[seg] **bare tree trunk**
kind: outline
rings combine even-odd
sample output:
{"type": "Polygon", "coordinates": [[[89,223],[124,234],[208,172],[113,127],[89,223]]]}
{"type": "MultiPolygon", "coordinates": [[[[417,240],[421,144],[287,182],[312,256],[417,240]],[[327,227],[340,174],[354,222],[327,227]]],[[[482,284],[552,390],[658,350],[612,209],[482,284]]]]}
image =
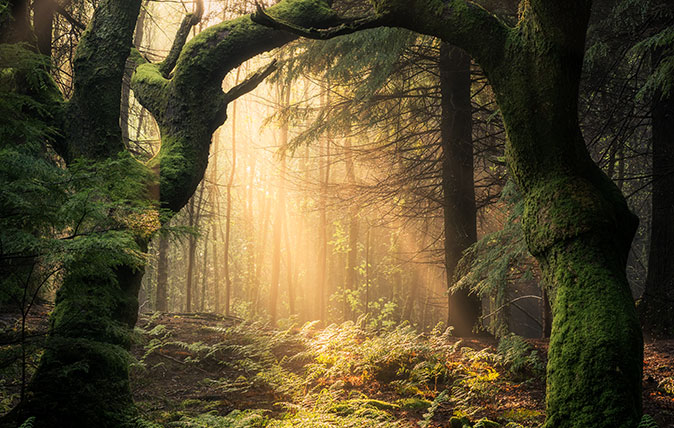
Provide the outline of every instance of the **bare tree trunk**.
{"type": "MultiPolygon", "coordinates": [[[[296,251],[291,250],[289,235],[289,221],[285,217],[284,226],[285,253],[286,255],[286,274],[289,310],[289,316],[296,315],[295,296],[293,270],[297,272],[298,268],[293,262],[293,255],[295,255],[295,262],[297,258],[296,251]]],[[[284,218],[286,214],[284,209],[284,218]]]]}
{"type": "Polygon", "coordinates": [[[367,229],[366,242],[365,267],[365,310],[364,310],[366,317],[369,315],[370,293],[370,240],[371,230],[369,225],[367,229]]]}
{"type": "MultiPolygon", "coordinates": [[[[445,246],[445,266],[448,287],[454,283],[456,267],[464,251],[476,241],[476,213],[473,172],[473,147],[472,142],[470,56],[458,48],[442,43],[440,50],[440,73],[442,101],[441,137],[443,153],[442,176],[445,246]]],[[[448,324],[454,326],[454,334],[458,336],[467,336],[472,334],[473,326],[477,324],[481,307],[480,299],[463,289],[449,294],[448,301],[448,324]]]]}
{"type": "MultiPolygon", "coordinates": [[[[281,236],[285,215],[285,184],[286,166],[285,153],[282,152],[281,159],[280,182],[276,203],[275,217],[273,227],[273,243],[271,280],[270,301],[270,313],[272,325],[276,325],[277,318],[278,300],[280,280],[280,268],[281,236]]],[[[282,88],[278,86],[279,97],[278,97],[281,108],[288,105],[289,88],[282,88]]],[[[280,129],[281,145],[281,149],[283,152],[286,148],[288,135],[288,126],[285,120],[280,129]]]]}
{"type": "MultiPolygon", "coordinates": [[[[193,271],[196,243],[196,236],[190,235],[188,239],[188,247],[187,270],[186,277],[185,312],[190,313],[192,310],[192,291],[193,287],[192,283],[193,277],[193,271]]],[[[188,224],[191,228],[195,226],[195,197],[193,197],[188,204],[188,224]]]]}
{"type": "Polygon", "coordinates": [[[208,269],[208,263],[207,265],[208,257],[208,242],[210,231],[208,229],[204,238],[204,250],[202,266],[201,273],[201,277],[202,283],[200,300],[199,309],[200,312],[204,312],[205,299],[207,287],[208,269]]]}
{"type": "MultiPolygon", "coordinates": [[[[232,187],[235,179],[236,161],[236,118],[237,120],[236,107],[237,104],[235,100],[232,104],[232,136],[231,140],[232,144],[232,161],[230,174],[226,190],[226,201],[227,205],[226,212],[225,235],[224,250],[224,263],[225,289],[225,315],[230,316],[231,296],[231,280],[229,258],[232,202],[232,187]]],[[[241,69],[239,66],[234,83],[238,84],[241,69]]]]}
{"type": "Polygon", "coordinates": [[[218,163],[220,144],[220,131],[216,130],[213,136],[213,152],[212,159],[210,163],[211,173],[210,179],[211,185],[210,189],[211,203],[213,214],[212,233],[213,241],[212,245],[213,259],[213,271],[214,279],[213,283],[214,305],[214,313],[220,314],[220,261],[218,251],[218,231],[221,231],[220,222],[220,195],[218,185],[218,163]]]}
{"type": "MultiPolygon", "coordinates": [[[[356,203],[352,202],[349,205],[349,243],[347,256],[346,273],[346,289],[353,292],[357,289],[358,277],[357,273],[358,255],[359,223],[359,215],[358,217],[359,208],[356,203]]],[[[351,193],[349,197],[356,199],[356,177],[351,140],[348,136],[344,141],[345,160],[347,184],[351,193]]],[[[344,319],[348,319],[349,308],[345,305],[344,319]]]]}
{"type": "Polygon", "coordinates": [[[168,260],[168,237],[163,234],[159,236],[158,251],[157,283],[155,308],[157,311],[164,312],[168,311],[168,267],[169,269],[168,260]]]}
{"type": "MultiPolygon", "coordinates": [[[[674,99],[673,93],[666,94],[660,90],[656,90],[653,96],[652,107],[653,178],[652,203],[651,236],[647,277],[644,292],[638,307],[645,332],[655,337],[674,337],[674,249],[672,243],[674,239],[674,99]]],[[[663,59],[661,49],[653,53],[653,69],[663,59]]]]}
{"type": "Polygon", "coordinates": [[[255,268],[255,281],[253,285],[254,298],[253,301],[253,313],[256,313],[260,306],[259,300],[260,296],[260,289],[262,270],[266,258],[265,256],[270,217],[270,207],[271,203],[263,194],[262,199],[263,210],[261,229],[261,238],[260,240],[261,244],[258,249],[258,259],[255,268]]]}
{"type": "Polygon", "coordinates": [[[328,237],[327,214],[327,195],[330,172],[330,142],[328,138],[325,143],[325,148],[321,143],[319,153],[319,167],[320,183],[319,210],[319,241],[318,264],[318,279],[316,308],[318,319],[325,324],[326,320],[327,268],[328,237]]]}

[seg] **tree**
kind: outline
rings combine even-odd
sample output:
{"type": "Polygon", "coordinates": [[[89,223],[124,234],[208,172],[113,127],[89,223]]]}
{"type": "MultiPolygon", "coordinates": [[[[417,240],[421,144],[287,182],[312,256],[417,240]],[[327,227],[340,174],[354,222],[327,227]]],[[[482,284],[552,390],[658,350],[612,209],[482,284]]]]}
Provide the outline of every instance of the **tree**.
{"type": "Polygon", "coordinates": [[[575,0],[563,3],[547,0],[533,0],[521,3],[520,21],[513,28],[477,5],[460,0],[447,1],[425,0],[410,2],[398,0],[374,1],[374,15],[328,31],[306,30],[271,19],[260,10],[257,21],[310,37],[326,38],[373,26],[396,26],[435,36],[464,49],[481,65],[494,90],[507,131],[506,156],[509,168],[522,193],[525,203],[523,226],[529,250],[540,262],[551,300],[553,319],[547,374],[547,427],[635,427],[641,418],[641,376],[643,342],[625,271],[627,256],[638,221],[629,210],[622,193],[590,158],[578,122],[577,105],[586,31],[590,14],[591,0],[575,0]]]}
{"type": "MultiPolygon", "coordinates": [[[[105,269],[92,270],[91,266],[97,255],[85,250],[72,262],[59,290],[45,353],[28,390],[27,398],[2,422],[10,427],[33,415],[35,427],[59,426],[66,422],[69,426],[121,427],[130,424],[135,416],[128,380],[128,353],[131,331],[136,321],[138,304],[137,297],[143,270],[136,257],[126,257],[146,250],[157,216],[148,215],[150,227],[134,228],[139,220],[119,211],[115,226],[134,238],[123,241],[126,248],[115,247],[107,257],[114,262],[105,269]]],[[[167,218],[186,204],[202,179],[207,162],[211,135],[224,120],[227,104],[252,89],[274,69],[267,67],[225,93],[220,87],[225,74],[246,59],[285,43],[297,36],[255,24],[246,16],[211,27],[186,44],[189,29],[199,21],[200,10],[186,17],[167,58],[159,64],[151,64],[135,51],[132,57],[137,69],[131,81],[135,95],[158,121],[162,142],[160,153],[145,165],[125,154],[116,170],[133,174],[135,187],[142,186],[146,202],[156,200],[167,218]]],[[[122,78],[141,1],[103,0],[95,9],[91,22],[79,42],[73,68],[73,95],[66,101],[53,85],[43,84],[35,97],[47,98],[49,115],[38,117],[56,130],[52,146],[70,168],[78,162],[116,160],[119,153],[125,151],[119,122],[122,78]]],[[[2,42],[33,42],[26,1],[3,1],[0,33],[2,42]]],[[[292,1],[277,5],[279,15],[310,25],[335,25],[336,14],[327,8],[312,9],[313,2],[292,1]]]]}
{"type": "Polygon", "coordinates": [[[671,249],[671,243],[674,238],[674,195],[672,191],[674,184],[674,147],[671,140],[674,136],[674,99],[672,71],[674,67],[674,31],[671,26],[674,21],[674,8],[664,2],[657,1],[650,5],[650,14],[655,18],[651,22],[655,30],[653,35],[640,42],[641,47],[647,49],[651,59],[651,74],[646,84],[651,93],[652,161],[653,174],[651,232],[648,271],[643,295],[639,307],[644,328],[650,335],[664,337],[674,337],[674,320],[671,315],[674,308],[674,255],[671,249]]]}
{"type": "MultiPolygon", "coordinates": [[[[448,287],[454,283],[456,268],[465,250],[477,240],[473,158],[472,129],[470,56],[460,49],[443,43],[440,49],[440,72],[442,116],[441,121],[443,206],[444,220],[444,241],[445,265],[448,287]]],[[[457,336],[469,336],[478,321],[481,311],[481,300],[464,288],[449,293],[448,310],[448,324],[454,326],[457,336]]]]}

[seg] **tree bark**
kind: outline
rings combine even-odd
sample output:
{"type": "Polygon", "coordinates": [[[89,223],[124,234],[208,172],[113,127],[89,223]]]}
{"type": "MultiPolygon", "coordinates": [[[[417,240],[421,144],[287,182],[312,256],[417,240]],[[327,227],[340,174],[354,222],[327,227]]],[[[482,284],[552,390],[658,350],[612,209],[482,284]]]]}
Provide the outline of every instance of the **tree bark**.
{"type": "MultiPolygon", "coordinates": [[[[224,253],[224,266],[225,286],[225,315],[229,317],[231,306],[231,281],[229,257],[231,226],[232,206],[232,189],[234,182],[236,171],[236,164],[237,160],[236,151],[236,137],[237,133],[236,122],[237,115],[236,102],[232,102],[232,158],[231,169],[226,189],[226,209],[225,230],[224,253]]],[[[236,72],[235,84],[238,84],[240,73],[240,66],[236,72]]]]}
{"type": "Polygon", "coordinates": [[[158,253],[157,281],[155,310],[162,312],[168,312],[168,248],[168,238],[164,235],[159,236],[158,253]]]}
{"type": "MultiPolygon", "coordinates": [[[[195,251],[196,251],[196,238],[193,234],[188,237],[187,266],[185,289],[185,312],[190,313],[192,309],[193,279],[195,251]]],[[[188,205],[188,225],[193,228],[196,224],[195,217],[196,217],[195,208],[195,198],[193,197],[188,205]]]]}
{"type": "MultiPolygon", "coordinates": [[[[674,249],[671,244],[674,240],[674,142],[674,98],[671,93],[667,95],[656,89],[652,102],[652,142],[653,146],[652,163],[653,167],[651,235],[647,277],[644,291],[639,304],[639,309],[644,330],[652,337],[674,337],[674,264],[674,249]]],[[[661,60],[659,52],[653,52],[654,69],[661,60]]]]}
{"type": "MultiPolygon", "coordinates": [[[[44,354],[29,386],[25,400],[0,422],[4,426],[16,426],[31,416],[36,418],[33,424],[35,428],[62,426],[65,420],[69,427],[124,427],[136,416],[128,381],[128,350],[131,343],[131,331],[136,321],[138,306],[138,295],[144,269],[131,263],[123,263],[110,270],[91,271],[91,261],[98,254],[86,252],[68,263],[67,273],[57,294],[44,354]]],[[[114,156],[123,149],[119,124],[120,95],[123,70],[141,0],[122,2],[103,0],[95,11],[88,31],[79,42],[74,64],[74,95],[68,102],[63,102],[65,116],[59,131],[64,143],[54,146],[69,164],[76,156],[98,161],[114,156]]],[[[136,245],[141,252],[147,249],[147,240],[138,236],[136,245]]],[[[54,116],[58,118],[62,112],[54,111],[54,116]]]]}
{"type": "MultiPolygon", "coordinates": [[[[470,55],[458,48],[442,42],[440,52],[441,121],[442,173],[445,268],[448,288],[454,283],[456,267],[465,250],[476,241],[476,212],[473,167],[473,155],[472,132],[470,55]]],[[[469,336],[477,324],[481,310],[481,302],[478,296],[471,294],[465,288],[448,294],[448,324],[454,327],[453,333],[457,336],[469,336]]]]}

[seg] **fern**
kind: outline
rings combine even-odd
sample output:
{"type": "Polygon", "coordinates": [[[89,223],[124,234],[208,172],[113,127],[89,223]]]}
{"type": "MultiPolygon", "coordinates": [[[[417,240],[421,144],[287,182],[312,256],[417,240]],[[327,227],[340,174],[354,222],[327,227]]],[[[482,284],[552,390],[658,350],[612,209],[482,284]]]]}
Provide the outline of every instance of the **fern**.
{"type": "Polygon", "coordinates": [[[654,419],[649,415],[648,414],[644,414],[641,419],[640,424],[639,422],[638,428],[658,428],[658,426],[654,419]]]}

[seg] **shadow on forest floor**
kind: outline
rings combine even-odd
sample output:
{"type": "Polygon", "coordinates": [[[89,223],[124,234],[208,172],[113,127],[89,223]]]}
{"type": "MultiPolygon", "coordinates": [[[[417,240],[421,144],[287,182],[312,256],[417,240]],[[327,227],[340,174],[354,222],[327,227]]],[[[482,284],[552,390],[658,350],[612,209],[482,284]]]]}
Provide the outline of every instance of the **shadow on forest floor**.
{"type": "MultiPolygon", "coordinates": [[[[441,330],[420,334],[406,324],[381,332],[370,332],[359,323],[349,322],[320,329],[314,323],[274,331],[261,324],[207,314],[145,314],[138,321],[131,373],[133,394],[144,419],[168,427],[446,427],[451,417],[466,417],[475,422],[485,418],[509,427],[536,427],[544,420],[544,365],[547,343],[541,340],[525,340],[512,335],[499,343],[491,339],[458,339],[441,330]]],[[[644,412],[654,416],[662,428],[674,428],[674,340],[648,343],[645,349],[644,378],[644,412]]],[[[19,373],[15,345],[3,345],[0,349],[0,412],[7,412],[18,396],[19,373]]],[[[32,352],[28,363],[33,364],[38,359],[49,306],[42,306],[29,321],[32,352]]],[[[0,314],[0,343],[10,342],[16,333],[11,314],[0,314]]],[[[492,426],[484,421],[476,423],[474,427],[492,426]]]]}

